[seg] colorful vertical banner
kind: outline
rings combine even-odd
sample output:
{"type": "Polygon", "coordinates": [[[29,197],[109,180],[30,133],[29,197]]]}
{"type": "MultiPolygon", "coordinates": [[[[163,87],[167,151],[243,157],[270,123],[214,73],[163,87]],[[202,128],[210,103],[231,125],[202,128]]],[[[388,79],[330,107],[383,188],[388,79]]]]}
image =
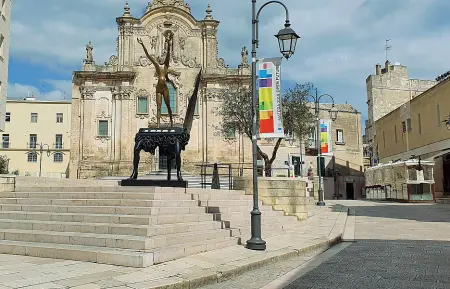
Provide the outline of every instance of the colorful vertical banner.
{"type": "Polygon", "coordinates": [[[321,153],[323,154],[327,154],[332,152],[332,146],[331,125],[331,120],[326,119],[322,119],[321,121],[320,119],[320,145],[321,153]]]}
{"type": "Polygon", "coordinates": [[[285,137],[282,118],[281,95],[281,67],[282,57],[274,58],[263,59],[259,61],[258,77],[259,91],[259,107],[260,121],[259,128],[260,138],[283,138],[285,137]]]}

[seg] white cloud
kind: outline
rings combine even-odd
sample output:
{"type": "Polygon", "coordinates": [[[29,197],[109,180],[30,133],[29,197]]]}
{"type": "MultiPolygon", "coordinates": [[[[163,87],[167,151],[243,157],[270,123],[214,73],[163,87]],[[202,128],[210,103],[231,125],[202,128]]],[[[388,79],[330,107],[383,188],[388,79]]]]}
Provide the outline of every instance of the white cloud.
{"type": "MultiPolygon", "coordinates": [[[[45,100],[70,100],[71,97],[70,94],[65,91],[60,89],[56,89],[45,92],[34,86],[17,83],[8,83],[8,99],[21,99],[28,96],[33,96],[38,99],[45,100]]],[[[65,86],[61,83],[61,88],[65,86]]]]}
{"type": "MultiPolygon", "coordinates": [[[[385,39],[391,38],[393,49],[389,52],[391,62],[398,61],[409,67],[410,76],[431,79],[447,70],[450,57],[444,50],[450,43],[450,22],[447,17],[434,15],[440,11],[448,11],[450,4],[443,0],[317,0],[311,1],[283,0],[290,12],[291,27],[301,36],[294,57],[283,64],[283,76],[285,80],[301,82],[308,81],[315,83],[325,92],[336,96],[340,101],[348,101],[365,114],[366,110],[365,79],[374,72],[375,64],[384,62],[384,52],[383,47],[385,39]],[[432,23],[437,19],[442,19],[439,27],[432,23]]],[[[45,81],[56,89],[47,97],[55,97],[65,91],[70,93],[70,78],[72,70],[80,69],[86,45],[91,40],[94,46],[94,58],[98,64],[107,61],[110,55],[115,54],[117,31],[115,19],[123,13],[124,0],[113,0],[91,1],[85,0],[69,1],[47,0],[47,6],[36,0],[21,0],[13,3],[11,56],[22,61],[29,61],[67,74],[67,79],[61,82],[45,81]]],[[[239,0],[186,0],[191,4],[193,15],[198,19],[204,19],[207,4],[211,3],[213,17],[221,22],[219,28],[219,54],[233,67],[240,61],[241,46],[251,47],[251,2],[239,0]]],[[[260,47],[257,54],[261,57],[271,57],[279,54],[276,40],[273,35],[284,25],[284,9],[273,4],[263,10],[260,21],[260,47]]],[[[149,0],[134,0],[129,2],[133,16],[140,17],[149,0]]],[[[10,95],[21,92],[26,85],[11,84],[10,95]]]]}

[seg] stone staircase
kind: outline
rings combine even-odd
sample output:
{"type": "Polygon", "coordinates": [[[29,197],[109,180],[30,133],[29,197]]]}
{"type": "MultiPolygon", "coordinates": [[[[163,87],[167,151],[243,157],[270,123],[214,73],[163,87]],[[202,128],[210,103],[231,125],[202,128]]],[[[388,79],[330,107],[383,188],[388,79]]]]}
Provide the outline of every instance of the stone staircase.
{"type": "MultiPolygon", "coordinates": [[[[14,192],[0,192],[0,253],[83,261],[134,267],[146,267],[156,264],[203,252],[243,243],[251,237],[250,214],[253,204],[252,195],[246,195],[244,191],[200,189],[192,188],[124,187],[118,186],[117,180],[84,180],[25,178],[18,178],[14,192]]],[[[286,216],[284,211],[273,210],[273,204],[264,204],[260,202],[263,238],[282,234],[303,225],[297,216],[286,216]]]]}
{"type": "MultiPolygon", "coordinates": [[[[199,201],[200,206],[205,207],[207,212],[213,215],[215,220],[222,222],[224,228],[231,230],[231,236],[241,237],[243,243],[250,238],[251,234],[250,212],[253,206],[253,195],[245,195],[245,191],[227,190],[196,190],[188,189],[187,191],[191,193],[194,199],[199,201]]],[[[260,200],[259,207],[262,214],[261,218],[262,228],[262,233],[263,237],[268,237],[285,233],[285,232],[299,227],[303,225],[296,216],[285,216],[284,211],[273,210],[272,205],[264,205],[260,200]]]]}
{"type": "Polygon", "coordinates": [[[145,267],[194,254],[237,244],[239,239],[231,236],[229,230],[222,229],[222,223],[213,220],[213,215],[205,213],[205,207],[199,207],[198,202],[183,190],[162,188],[105,186],[101,187],[36,187],[35,190],[24,192],[24,188],[17,187],[19,191],[0,194],[0,253],[85,261],[133,267],[145,267]]]}

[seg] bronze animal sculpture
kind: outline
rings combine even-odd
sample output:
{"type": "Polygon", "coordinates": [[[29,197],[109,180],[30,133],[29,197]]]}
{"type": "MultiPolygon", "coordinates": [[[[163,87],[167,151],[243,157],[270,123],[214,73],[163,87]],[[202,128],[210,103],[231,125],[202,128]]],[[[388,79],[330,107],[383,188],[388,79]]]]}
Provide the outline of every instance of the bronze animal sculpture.
{"type": "Polygon", "coordinates": [[[172,110],[170,106],[170,100],[169,91],[167,85],[169,66],[170,59],[171,43],[173,40],[173,36],[171,32],[169,32],[166,37],[167,47],[167,51],[165,59],[163,64],[159,64],[153,56],[149,54],[141,38],[137,39],[138,43],[142,46],[147,57],[152,63],[154,65],[158,79],[156,87],[157,118],[157,127],[160,127],[161,110],[162,102],[162,98],[163,98],[167,108],[170,119],[171,126],[173,126],[173,115],[172,110]]]}
{"type": "Polygon", "coordinates": [[[129,179],[137,179],[138,173],[138,167],[140,159],[140,155],[141,149],[154,155],[157,147],[159,147],[159,154],[167,157],[167,179],[171,180],[171,165],[174,158],[176,162],[177,177],[178,181],[182,181],[181,170],[181,151],[184,150],[189,141],[193,119],[197,102],[197,98],[201,77],[201,69],[197,76],[193,93],[190,99],[183,125],[183,127],[157,128],[144,128],[140,129],[135,138],[133,165],[133,171],[129,179]]]}

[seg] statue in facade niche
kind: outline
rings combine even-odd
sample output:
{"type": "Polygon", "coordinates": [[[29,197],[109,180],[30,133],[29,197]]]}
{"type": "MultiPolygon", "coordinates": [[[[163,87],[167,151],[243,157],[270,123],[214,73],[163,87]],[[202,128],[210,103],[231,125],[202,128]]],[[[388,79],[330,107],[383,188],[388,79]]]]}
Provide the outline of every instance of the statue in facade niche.
{"type": "Polygon", "coordinates": [[[152,63],[155,67],[158,80],[156,87],[157,118],[157,127],[160,127],[161,110],[162,102],[162,98],[163,98],[167,108],[170,119],[171,126],[173,126],[173,114],[170,105],[170,100],[169,91],[167,86],[168,76],[170,57],[170,53],[172,45],[173,38],[173,34],[174,33],[170,32],[166,34],[167,51],[164,63],[159,64],[155,58],[149,54],[141,38],[136,39],[140,45],[141,44],[147,57],[152,63]]]}
{"type": "Polygon", "coordinates": [[[86,57],[85,62],[86,64],[90,64],[93,63],[93,47],[90,41],[86,46],[86,57]]]}
{"type": "Polygon", "coordinates": [[[246,47],[243,47],[242,50],[241,54],[242,58],[242,64],[247,65],[248,63],[248,51],[246,47]]]}

